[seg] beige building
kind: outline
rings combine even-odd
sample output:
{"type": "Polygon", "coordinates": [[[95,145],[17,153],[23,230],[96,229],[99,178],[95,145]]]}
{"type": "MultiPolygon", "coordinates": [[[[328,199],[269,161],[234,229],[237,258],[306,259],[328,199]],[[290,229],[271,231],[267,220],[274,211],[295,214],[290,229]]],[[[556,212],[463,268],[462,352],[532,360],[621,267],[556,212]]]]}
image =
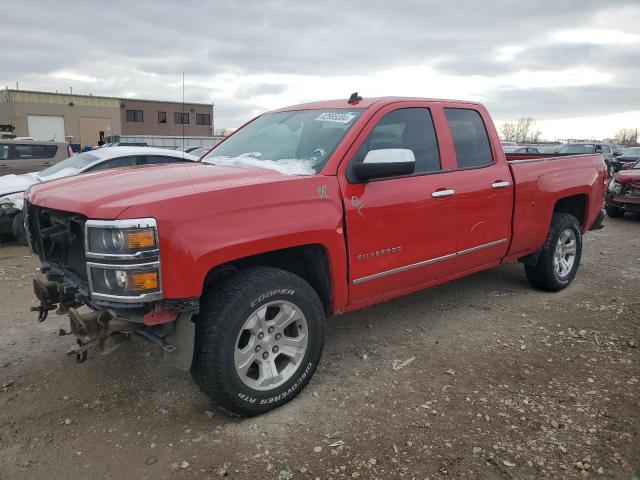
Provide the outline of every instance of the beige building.
{"type": "Polygon", "coordinates": [[[207,104],[185,103],[183,108],[183,103],[132,99],[120,99],[120,122],[122,126],[121,135],[151,135],[182,136],[184,127],[184,136],[212,136],[213,126],[213,104],[207,104]]]}
{"type": "Polygon", "coordinates": [[[118,135],[211,136],[213,131],[213,104],[184,103],[184,110],[182,102],[168,102],[107,97],[5,89],[0,92],[0,125],[5,130],[12,128],[16,136],[25,137],[33,137],[40,140],[66,141],[83,146],[97,145],[101,140],[118,135]]]}

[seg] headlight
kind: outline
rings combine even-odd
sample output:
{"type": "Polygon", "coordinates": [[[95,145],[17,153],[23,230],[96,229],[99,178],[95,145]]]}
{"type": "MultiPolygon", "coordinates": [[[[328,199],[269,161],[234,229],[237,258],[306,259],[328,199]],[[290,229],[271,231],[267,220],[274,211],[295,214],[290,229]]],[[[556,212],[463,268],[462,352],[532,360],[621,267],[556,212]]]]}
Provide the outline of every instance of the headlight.
{"type": "Polygon", "coordinates": [[[159,262],[135,265],[125,265],[105,264],[89,262],[88,267],[92,297],[99,300],[126,301],[148,301],[157,299],[161,297],[160,268],[159,262]]]}
{"type": "Polygon", "coordinates": [[[613,193],[618,194],[621,192],[622,186],[621,184],[612,179],[609,184],[608,187],[608,191],[613,193]]]}
{"type": "Polygon", "coordinates": [[[155,219],[146,218],[142,219],[120,220],[111,221],[89,220],[85,223],[85,247],[86,257],[91,260],[86,264],[92,300],[130,303],[154,301],[162,298],[161,272],[160,265],[158,233],[155,219]]]}
{"type": "Polygon", "coordinates": [[[87,256],[91,258],[137,258],[157,254],[158,246],[157,229],[155,219],[146,218],[144,219],[107,221],[90,220],[86,221],[86,248],[87,256]]]}

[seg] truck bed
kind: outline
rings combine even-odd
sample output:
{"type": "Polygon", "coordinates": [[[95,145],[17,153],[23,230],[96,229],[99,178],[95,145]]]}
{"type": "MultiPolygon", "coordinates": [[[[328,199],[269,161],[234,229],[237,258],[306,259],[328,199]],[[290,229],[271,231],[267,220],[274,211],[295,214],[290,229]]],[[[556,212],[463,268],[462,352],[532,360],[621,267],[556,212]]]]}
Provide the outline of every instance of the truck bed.
{"type": "Polygon", "coordinates": [[[507,259],[511,260],[534,253],[542,247],[546,238],[551,217],[559,199],[571,196],[571,198],[563,200],[562,211],[572,212],[581,221],[583,231],[590,230],[602,209],[602,202],[606,177],[606,166],[601,154],[572,155],[522,154],[506,155],[514,182],[514,204],[512,226],[512,240],[507,259]]]}

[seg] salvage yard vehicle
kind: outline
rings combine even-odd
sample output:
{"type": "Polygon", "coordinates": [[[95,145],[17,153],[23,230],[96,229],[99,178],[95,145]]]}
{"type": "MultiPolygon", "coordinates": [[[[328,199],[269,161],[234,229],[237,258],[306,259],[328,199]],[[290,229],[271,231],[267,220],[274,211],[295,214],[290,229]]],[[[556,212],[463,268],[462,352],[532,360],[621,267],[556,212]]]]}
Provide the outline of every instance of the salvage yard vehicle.
{"type": "Polygon", "coordinates": [[[15,174],[19,174],[37,171],[56,164],[61,161],[71,156],[73,153],[69,145],[63,142],[30,140],[20,139],[6,139],[0,140],[0,175],[15,174]]]}
{"type": "Polygon", "coordinates": [[[192,372],[196,384],[215,402],[237,415],[256,415],[282,405],[298,395],[316,370],[325,342],[325,317],[355,310],[512,261],[521,261],[533,287],[556,292],[572,283],[580,263],[583,233],[602,227],[606,168],[601,154],[507,160],[488,112],[482,105],[471,102],[406,98],[363,98],[353,94],[352,98],[293,106],[261,115],[215,146],[200,162],[126,170],[33,185],[25,197],[30,248],[39,255],[46,278],[34,279],[34,290],[41,303],[37,309],[41,321],[52,308],[69,313],[71,330],[77,337],[76,357],[83,361],[89,348],[105,353],[134,333],[162,347],[165,355],[192,372]],[[80,306],[89,306],[89,313],[80,313],[80,306]]]}
{"type": "Polygon", "coordinates": [[[26,241],[23,216],[22,212],[24,192],[28,187],[34,184],[74,175],[128,166],[189,161],[196,161],[198,157],[180,152],[142,147],[120,147],[116,148],[102,148],[96,151],[87,152],[75,155],[45,169],[38,172],[15,175],[7,175],[0,177],[0,234],[12,233],[17,240],[22,243],[26,241]]]}
{"type": "Polygon", "coordinates": [[[634,163],[640,160],[640,147],[632,147],[624,150],[621,155],[616,157],[613,162],[613,168],[615,172],[621,171],[624,165],[628,163],[634,163]]]}
{"type": "Polygon", "coordinates": [[[622,217],[626,212],[633,213],[640,213],[640,160],[631,165],[625,164],[624,169],[615,174],[613,178],[609,183],[606,196],[605,207],[608,216],[613,217],[622,217]]]}

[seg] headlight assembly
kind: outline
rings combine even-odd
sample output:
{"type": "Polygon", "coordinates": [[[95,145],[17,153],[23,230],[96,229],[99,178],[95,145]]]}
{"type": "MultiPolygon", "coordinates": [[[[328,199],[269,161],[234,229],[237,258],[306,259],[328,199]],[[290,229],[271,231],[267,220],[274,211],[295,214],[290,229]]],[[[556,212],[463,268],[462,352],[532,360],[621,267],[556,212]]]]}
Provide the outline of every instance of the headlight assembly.
{"type": "Polygon", "coordinates": [[[612,193],[618,194],[621,193],[622,185],[614,180],[612,179],[609,184],[608,187],[608,191],[612,193]]]}
{"type": "Polygon", "coordinates": [[[86,248],[87,256],[93,258],[137,258],[157,253],[158,247],[157,231],[155,219],[144,219],[107,221],[87,220],[86,225],[86,248]]]}
{"type": "Polygon", "coordinates": [[[87,220],[85,224],[85,254],[88,259],[87,270],[90,290],[92,299],[105,301],[131,303],[154,301],[162,298],[161,272],[160,265],[158,233],[155,219],[151,218],[109,221],[95,220],[87,220]]]}

